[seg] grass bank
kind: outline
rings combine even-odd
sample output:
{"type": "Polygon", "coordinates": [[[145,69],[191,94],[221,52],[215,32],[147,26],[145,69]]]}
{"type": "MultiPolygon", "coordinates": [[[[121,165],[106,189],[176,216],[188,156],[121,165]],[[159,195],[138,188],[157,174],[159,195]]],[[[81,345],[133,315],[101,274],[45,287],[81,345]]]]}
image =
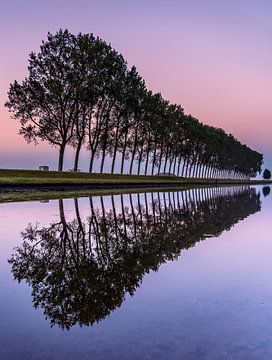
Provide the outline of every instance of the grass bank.
{"type": "Polygon", "coordinates": [[[257,180],[251,181],[212,179],[183,178],[170,176],[142,176],[133,175],[76,173],[68,172],[46,172],[31,170],[10,170],[0,169],[0,202],[39,200],[45,200],[96,195],[111,195],[123,193],[127,193],[151,191],[161,191],[163,186],[164,191],[169,190],[173,190],[204,185],[208,186],[223,185],[256,184],[271,184],[271,181],[257,180]]]}
{"type": "Polygon", "coordinates": [[[271,184],[271,181],[263,180],[250,180],[214,179],[184,178],[173,176],[155,176],[108,174],[99,174],[64,172],[29,170],[0,169],[0,187],[33,186],[33,187],[40,186],[78,186],[85,185],[93,187],[100,187],[106,185],[110,185],[113,187],[116,185],[156,185],[160,184],[164,185],[171,184],[183,185],[188,184],[244,184],[248,183],[257,184],[271,184]]]}

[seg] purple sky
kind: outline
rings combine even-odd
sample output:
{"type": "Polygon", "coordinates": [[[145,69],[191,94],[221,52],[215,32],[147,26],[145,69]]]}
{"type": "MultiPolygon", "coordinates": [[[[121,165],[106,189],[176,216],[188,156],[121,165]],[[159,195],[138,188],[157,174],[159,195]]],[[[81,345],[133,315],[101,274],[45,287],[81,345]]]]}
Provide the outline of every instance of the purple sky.
{"type": "MultiPolygon", "coordinates": [[[[243,142],[265,154],[266,165],[272,168],[272,100],[272,24],[271,20],[272,8],[272,0],[204,0],[188,0],[162,1],[158,0],[116,1],[103,0],[55,1],[11,0],[2,2],[0,17],[0,37],[2,50],[0,60],[0,167],[36,168],[42,162],[56,168],[56,151],[44,143],[36,147],[27,144],[17,135],[18,125],[11,117],[3,105],[10,82],[21,80],[26,76],[28,55],[32,50],[37,51],[42,40],[48,31],[54,32],[60,28],[67,28],[72,32],[92,32],[110,43],[124,55],[130,65],[135,65],[146,81],[148,87],[156,92],[160,91],[165,98],[182,105],[187,113],[191,113],[205,123],[224,128],[227,132],[231,132],[243,142]]],[[[87,154],[81,157],[81,168],[85,169],[88,158],[87,154]]],[[[69,153],[66,158],[66,165],[71,166],[69,153]]]]}

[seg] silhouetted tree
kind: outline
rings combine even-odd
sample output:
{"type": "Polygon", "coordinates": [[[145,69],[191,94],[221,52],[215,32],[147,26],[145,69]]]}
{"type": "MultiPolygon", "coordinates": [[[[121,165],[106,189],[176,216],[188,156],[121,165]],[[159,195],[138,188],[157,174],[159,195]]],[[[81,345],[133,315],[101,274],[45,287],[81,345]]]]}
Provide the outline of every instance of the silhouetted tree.
{"type": "Polygon", "coordinates": [[[75,118],[77,117],[78,103],[82,83],[84,80],[84,74],[78,72],[78,58],[76,48],[76,38],[66,30],[64,31],[60,30],[54,36],[48,32],[47,41],[42,43],[39,54],[32,52],[30,56],[28,69],[29,73],[20,85],[16,80],[10,87],[8,95],[9,99],[6,105],[13,113],[15,118],[19,119],[21,123],[20,132],[28,142],[34,141],[36,143],[40,140],[49,142],[50,144],[59,148],[59,155],[58,170],[62,170],[64,153],[66,147],[73,137],[75,124],[75,118]]]}
{"type": "Polygon", "coordinates": [[[266,169],[265,169],[263,173],[263,178],[267,180],[271,178],[271,174],[270,170],[266,169]]]}

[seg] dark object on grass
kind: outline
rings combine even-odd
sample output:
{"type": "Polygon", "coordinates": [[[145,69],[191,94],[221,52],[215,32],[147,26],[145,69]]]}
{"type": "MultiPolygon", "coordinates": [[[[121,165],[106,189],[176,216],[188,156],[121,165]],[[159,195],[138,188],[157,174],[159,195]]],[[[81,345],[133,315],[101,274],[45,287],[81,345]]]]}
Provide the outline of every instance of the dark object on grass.
{"type": "Polygon", "coordinates": [[[42,171],[49,171],[49,166],[39,166],[39,170],[42,171]]]}

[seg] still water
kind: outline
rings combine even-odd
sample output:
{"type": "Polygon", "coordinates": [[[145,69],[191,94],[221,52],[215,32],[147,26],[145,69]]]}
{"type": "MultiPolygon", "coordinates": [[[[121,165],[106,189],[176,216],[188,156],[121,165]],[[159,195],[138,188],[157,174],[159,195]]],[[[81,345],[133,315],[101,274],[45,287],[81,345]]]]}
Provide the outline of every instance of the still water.
{"type": "Polygon", "coordinates": [[[272,224],[272,205],[268,188],[242,186],[244,187],[223,187],[84,197],[70,199],[9,203],[0,203],[0,360],[65,359],[272,359],[272,246],[270,233],[272,224]]]}

